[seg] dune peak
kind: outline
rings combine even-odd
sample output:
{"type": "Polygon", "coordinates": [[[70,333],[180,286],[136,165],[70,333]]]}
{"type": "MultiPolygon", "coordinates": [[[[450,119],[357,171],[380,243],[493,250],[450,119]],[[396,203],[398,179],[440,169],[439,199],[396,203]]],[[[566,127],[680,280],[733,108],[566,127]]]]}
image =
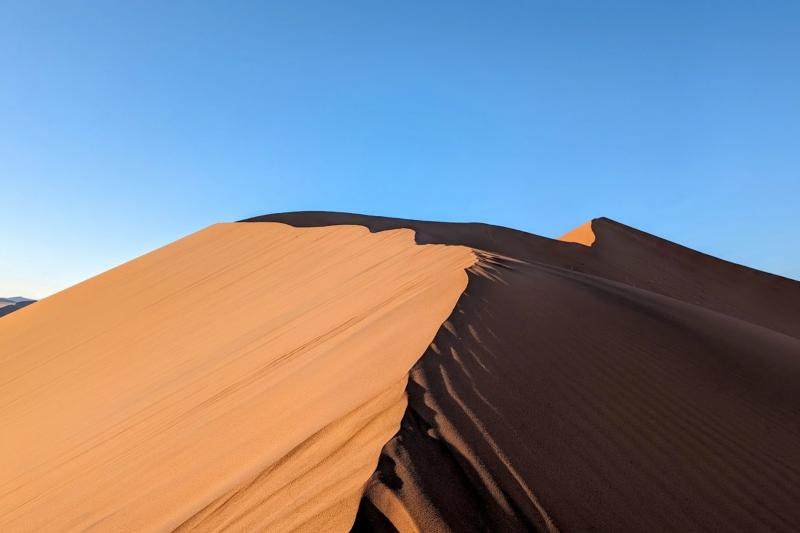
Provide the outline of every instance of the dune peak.
{"type": "Polygon", "coordinates": [[[575,243],[587,246],[592,246],[596,239],[592,226],[594,219],[593,219],[573,229],[559,237],[558,240],[565,242],[575,243]]]}

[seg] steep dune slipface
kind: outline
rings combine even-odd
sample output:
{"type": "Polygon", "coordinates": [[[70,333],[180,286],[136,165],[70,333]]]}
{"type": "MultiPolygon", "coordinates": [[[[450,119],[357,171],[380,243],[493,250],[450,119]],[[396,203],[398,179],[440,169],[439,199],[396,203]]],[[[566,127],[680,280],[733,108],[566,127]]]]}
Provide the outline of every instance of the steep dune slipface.
{"type": "Polygon", "coordinates": [[[433,223],[333,213],[296,213],[260,217],[301,225],[359,223],[376,230],[410,226],[421,242],[459,244],[479,249],[480,262],[469,269],[469,284],[428,350],[412,369],[407,387],[408,405],[399,432],[386,445],[364,497],[354,529],[361,531],[743,531],[800,531],[800,320],[800,283],[716,259],[603,218],[591,222],[596,239],[591,246],[579,246],[500,227],[478,224],[433,223]]]}
{"type": "Polygon", "coordinates": [[[425,350],[467,284],[465,269],[475,261],[470,249],[457,246],[416,246],[412,230],[400,229],[373,234],[359,226],[299,229],[279,224],[219,224],[206,229],[37,303],[25,312],[6,316],[0,323],[0,525],[1,531],[123,531],[235,528],[241,530],[341,530],[351,527],[365,483],[375,469],[381,447],[396,433],[406,407],[407,372],[425,350]]]}

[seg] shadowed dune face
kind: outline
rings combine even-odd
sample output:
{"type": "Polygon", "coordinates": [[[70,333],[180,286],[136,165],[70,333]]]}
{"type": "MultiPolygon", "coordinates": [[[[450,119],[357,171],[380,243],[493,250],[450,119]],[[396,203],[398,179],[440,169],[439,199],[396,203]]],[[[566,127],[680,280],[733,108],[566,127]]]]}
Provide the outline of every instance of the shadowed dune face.
{"type": "Polygon", "coordinates": [[[299,213],[260,217],[300,225],[359,223],[376,230],[411,226],[421,242],[467,245],[479,249],[479,262],[469,269],[469,284],[446,322],[408,377],[408,403],[399,432],[387,443],[360,505],[355,531],[592,531],[800,531],[800,508],[796,506],[800,477],[800,283],[715,259],[605,219],[593,220],[593,246],[578,246],[483,224],[442,224],[332,213],[299,213]]]}
{"type": "Polygon", "coordinates": [[[53,296],[0,320],[0,425],[0,530],[63,531],[71,530],[130,531],[185,529],[291,530],[346,530],[353,522],[366,481],[375,470],[381,447],[397,432],[406,407],[407,373],[429,344],[467,283],[466,269],[476,260],[471,250],[461,246],[417,245],[410,229],[372,233],[358,226],[299,229],[280,224],[236,224],[215,225],[53,296]]]}

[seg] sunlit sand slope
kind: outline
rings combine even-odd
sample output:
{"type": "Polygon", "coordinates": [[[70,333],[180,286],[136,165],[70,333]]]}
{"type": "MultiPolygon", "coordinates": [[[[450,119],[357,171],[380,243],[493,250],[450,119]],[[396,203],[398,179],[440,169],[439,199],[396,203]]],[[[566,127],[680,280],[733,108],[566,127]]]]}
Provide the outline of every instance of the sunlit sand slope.
{"type": "Polygon", "coordinates": [[[559,239],[560,241],[569,242],[590,246],[594,243],[596,237],[592,229],[592,221],[588,221],[563,235],[559,239]]]}
{"type": "Polygon", "coordinates": [[[270,224],[217,224],[80,284],[0,321],[0,531],[136,531],[184,529],[205,530],[346,530],[352,525],[365,484],[375,469],[381,448],[397,431],[406,406],[407,374],[451,311],[468,280],[464,270],[474,262],[472,250],[459,246],[415,245],[413,231],[402,228],[373,234],[357,225],[302,229],[270,224]]]}

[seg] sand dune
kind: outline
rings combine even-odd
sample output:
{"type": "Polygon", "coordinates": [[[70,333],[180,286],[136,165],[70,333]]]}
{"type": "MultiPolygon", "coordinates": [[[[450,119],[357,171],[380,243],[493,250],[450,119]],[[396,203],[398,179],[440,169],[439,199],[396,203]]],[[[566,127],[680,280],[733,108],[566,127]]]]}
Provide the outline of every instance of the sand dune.
{"type": "Polygon", "coordinates": [[[416,246],[412,230],[398,229],[374,234],[359,226],[299,229],[280,224],[221,224],[210,227],[37,303],[0,321],[0,428],[0,531],[143,531],[236,529],[242,531],[347,530],[352,524],[366,483],[375,470],[381,447],[397,432],[406,407],[407,373],[429,344],[468,281],[464,270],[476,260],[470,248],[455,246],[416,246]]]}
{"type": "Polygon", "coordinates": [[[456,244],[475,248],[481,261],[469,269],[469,285],[427,351],[413,367],[407,387],[409,401],[399,432],[387,443],[361,502],[355,531],[800,531],[800,283],[716,259],[603,218],[591,221],[592,246],[579,246],[490,225],[433,223],[334,213],[307,212],[261,216],[254,221],[279,221],[300,226],[362,224],[376,232],[399,227],[414,228],[418,242],[456,244]]]}
{"type": "Polygon", "coordinates": [[[555,240],[491,225],[423,222],[337,213],[306,212],[261,216],[248,223],[215,225],[0,320],[0,531],[145,531],[149,530],[324,531],[800,531],[800,283],[723,261],[600,217],[555,240]]]}
{"type": "Polygon", "coordinates": [[[558,239],[561,241],[582,244],[586,246],[591,246],[594,242],[596,237],[592,229],[592,221],[588,221],[563,235],[558,239]]]}

